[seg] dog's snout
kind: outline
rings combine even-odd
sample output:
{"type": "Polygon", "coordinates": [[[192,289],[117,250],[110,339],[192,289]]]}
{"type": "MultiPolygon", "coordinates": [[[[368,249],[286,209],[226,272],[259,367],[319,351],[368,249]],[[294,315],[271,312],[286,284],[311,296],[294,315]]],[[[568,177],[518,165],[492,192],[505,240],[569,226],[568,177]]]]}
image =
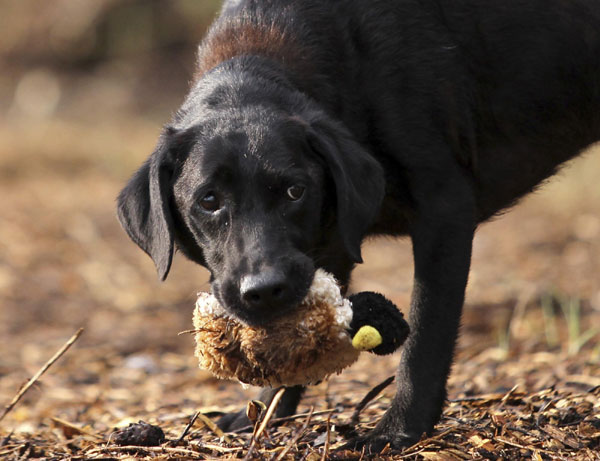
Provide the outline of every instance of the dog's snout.
{"type": "Polygon", "coordinates": [[[240,294],[243,301],[252,308],[262,308],[277,307],[278,305],[285,304],[289,294],[290,290],[287,285],[285,275],[279,271],[274,270],[270,271],[264,271],[258,274],[245,276],[241,279],[240,288],[240,294]]]}

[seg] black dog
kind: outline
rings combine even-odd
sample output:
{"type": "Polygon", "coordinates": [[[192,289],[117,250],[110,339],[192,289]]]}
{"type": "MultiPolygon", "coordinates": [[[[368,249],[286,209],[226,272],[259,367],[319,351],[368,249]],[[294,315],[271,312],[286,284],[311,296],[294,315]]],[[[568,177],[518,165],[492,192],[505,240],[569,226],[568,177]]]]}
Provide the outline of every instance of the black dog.
{"type": "MultiPolygon", "coordinates": [[[[397,374],[398,389],[393,404],[373,432],[354,443],[376,451],[389,442],[395,448],[411,444],[434,427],[442,411],[468,276],[473,235],[478,224],[510,206],[600,136],[600,3],[596,0],[370,0],[230,0],[200,46],[197,76],[183,105],[161,135],[155,151],[119,196],[119,217],[129,236],[154,259],[161,279],[167,276],[175,246],[188,257],[211,270],[213,292],[229,311],[250,324],[263,324],[290,311],[304,297],[316,267],[324,267],[347,286],[354,263],[361,262],[360,244],[366,235],[409,235],[413,242],[415,270],[410,316],[411,330],[397,374]]],[[[289,390],[282,412],[293,412],[300,396],[301,388],[289,390]]]]}

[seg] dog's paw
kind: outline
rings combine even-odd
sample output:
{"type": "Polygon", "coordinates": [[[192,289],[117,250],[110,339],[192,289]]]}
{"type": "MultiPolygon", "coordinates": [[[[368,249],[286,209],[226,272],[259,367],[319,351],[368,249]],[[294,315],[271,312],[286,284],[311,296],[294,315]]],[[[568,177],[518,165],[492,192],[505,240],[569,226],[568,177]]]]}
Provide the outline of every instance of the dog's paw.
{"type": "Polygon", "coordinates": [[[224,415],[217,421],[217,425],[222,431],[227,432],[240,432],[244,429],[247,431],[251,431],[253,426],[252,423],[246,414],[246,410],[242,410],[235,413],[228,413],[224,415]]]}
{"type": "Polygon", "coordinates": [[[420,437],[412,434],[408,434],[400,432],[391,432],[379,430],[376,429],[365,435],[354,438],[340,448],[344,450],[364,451],[366,455],[373,455],[381,453],[387,447],[393,451],[400,451],[415,444],[419,441],[420,437]]]}

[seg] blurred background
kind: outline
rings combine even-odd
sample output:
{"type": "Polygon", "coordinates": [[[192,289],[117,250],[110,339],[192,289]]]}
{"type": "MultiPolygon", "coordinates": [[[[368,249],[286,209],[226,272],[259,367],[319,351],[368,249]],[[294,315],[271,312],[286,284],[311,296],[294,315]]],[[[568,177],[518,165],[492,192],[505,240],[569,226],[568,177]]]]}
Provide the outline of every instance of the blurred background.
{"type": "MultiPolygon", "coordinates": [[[[208,290],[207,272],[177,256],[169,279],[160,285],[151,260],[129,241],[115,217],[115,198],[131,174],[151,152],[163,124],[182,101],[194,69],[195,49],[221,3],[215,0],[0,0],[0,406],[6,404],[19,388],[79,327],[86,327],[82,337],[0,425],[2,429],[34,433],[48,427],[48,417],[58,417],[89,424],[100,430],[130,419],[160,419],[166,414],[187,414],[199,408],[236,409],[252,391],[215,380],[197,369],[191,337],[177,333],[190,328],[196,291],[208,290]]],[[[451,397],[521,385],[525,390],[577,378],[585,385],[600,385],[600,152],[592,150],[513,210],[480,228],[476,238],[460,351],[450,388],[451,397]]],[[[364,264],[355,272],[353,290],[379,290],[393,299],[406,313],[411,288],[412,264],[410,242],[384,239],[367,243],[364,264]]],[[[363,359],[350,371],[308,392],[308,403],[334,405],[350,382],[358,391],[366,390],[393,372],[397,357],[363,359]]]]}

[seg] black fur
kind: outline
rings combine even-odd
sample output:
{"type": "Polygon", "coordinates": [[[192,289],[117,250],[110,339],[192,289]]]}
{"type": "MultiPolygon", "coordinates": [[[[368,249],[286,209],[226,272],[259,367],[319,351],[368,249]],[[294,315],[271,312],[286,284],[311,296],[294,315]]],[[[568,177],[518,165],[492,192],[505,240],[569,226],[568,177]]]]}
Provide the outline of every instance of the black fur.
{"type": "MultiPolygon", "coordinates": [[[[472,239],[477,225],[515,202],[600,137],[600,3],[596,0],[370,0],[228,0],[200,49],[197,77],[184,103],[162,135],[156,150],[119,196],[119,218],[132,239],[154,259],[162,280],[168,274],[174,246],[211,271],[213,291],[226,308],[247,322],[260,325],[292,308],[305,294],[317,266],[327,269],[346,286],[354,263],[360,262],[360,243],[367,234],[409,235],[413,243],[415,270],[410,315],[411,330],[398,371],[397,397],[374,431],[355,443],[376,451],[389,442],[395,448],[406,446],[432,430],[442,411],[469,270],[472,239]],[[288,199],[288,190],[305,190],[298,200],[288,199]]],[[[295,391],[285,408],[292,412],[302,392],[295,391]]]]}

